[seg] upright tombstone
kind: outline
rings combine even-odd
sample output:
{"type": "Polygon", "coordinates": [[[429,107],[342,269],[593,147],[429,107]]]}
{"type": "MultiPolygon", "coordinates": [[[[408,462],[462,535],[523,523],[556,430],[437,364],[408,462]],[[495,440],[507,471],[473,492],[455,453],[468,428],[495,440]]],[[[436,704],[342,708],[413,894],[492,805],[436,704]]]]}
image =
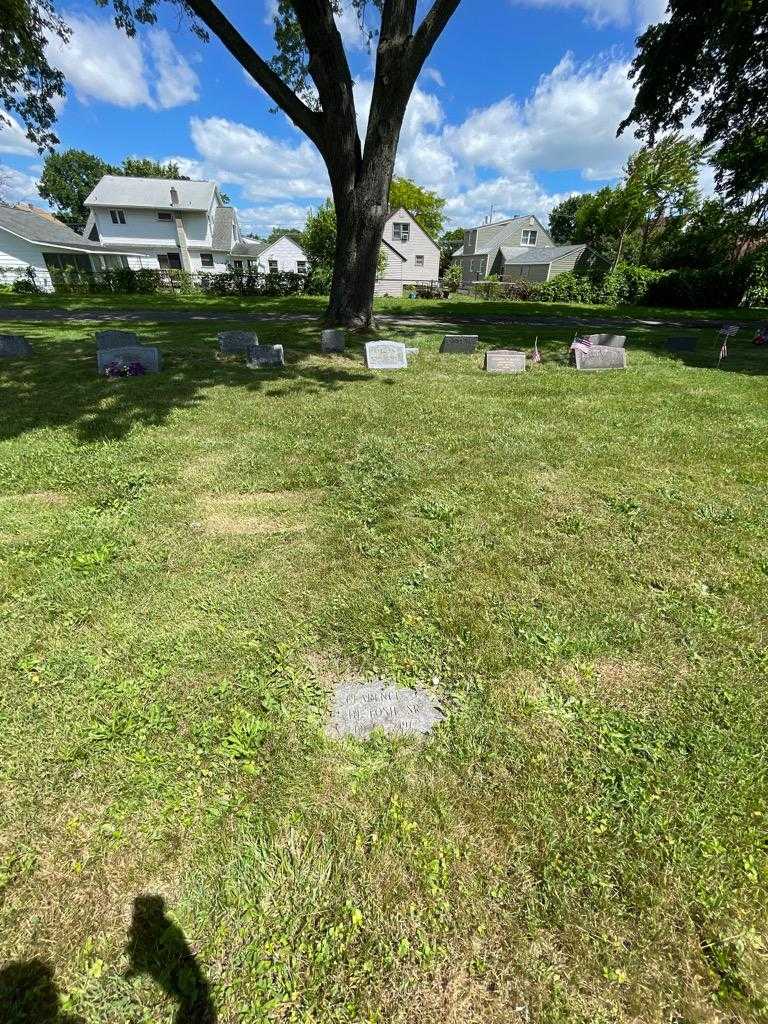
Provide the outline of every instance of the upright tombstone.
{"type": "Polygon", "coordinates": [[[117,349],[128,347],[136,347],[140,346],[140,342],[136,333],[132,331],[116,330],[103,330],[94,332],[98,351],[117,349]]]}
{"type": "Polygon", "coordinates": [[[445,354],[474,354],[479,340],[478,336],[466,335],[445,335],[440,348],[440,353],[445,354]]]}
{"type": "Polygon", "coordinates": [[[372,370],[393,370],[407,368],[407,359],[406,346],[402,343],[386,340],[365,343],[365,367],[372,370]]]}
{"type": "Polygon", "coordinates": [[[626,369],[626,350],[621,348],[593,345],[588,347],[577,347],[573,352],[577,370],[626,369]]]}
{"type": "Polygon", "coordinates": [[[324,353],[344,353],[345,349],[345,333],[342,329],[326,329],[322,331],[321,340],[321,351],[324,353]]]}
{"type": "Polygon", "coordinates": [[[258,338],[254,332],[232,330],[234,331],[225,331],[218,334],[219,351],[223,354],[247,354],[250,347],[258,345],[258,338]]]}
{"type": "Polygon", "coordinates": [[[698,344],[698,339],[694,336],[678,336],[674,337],[669,337],[665,339],[665,346],[668,351],[677,352],[696,351],[698,344]]]}
{"type": "Polygon", "coordinates": [[[253,344],[248,347],[246,355],[247,366],[252,369],[257,369],[273,367],[281,367],[285,365],[284,358],[284,350],[282,344],[268,345],[253,344]]]}
{"type": "Polygon", "coordinates": [[[510,374],[526,372],[526,356],[524,351],[505,349],[487,350],[485,357],[485,370],[490,373],[510,374]]]}
{"type": "Polygon", "coordinates": [[[126,368],[136,363],[140,364],[146,373],[160,373],[162,363],[159,349],[153,346],[142,346],[136,345],[97,351],[97,367],[100,375],[106,373],[108,368],[126,368]]]}
{"type": "Polygon", "coordinates": [[[594,346],[617,348],[625,348],[626,336],[615,335],[611,334],[593,334],[586,336],[586,340],[594,346]]]}
{"type": "Polygon", "coordinates": [[[0,357],[27,357],[32,355],[33,351],[31,346],[27,340],[21,336],[9,334],[0,334],[0,357]]]}

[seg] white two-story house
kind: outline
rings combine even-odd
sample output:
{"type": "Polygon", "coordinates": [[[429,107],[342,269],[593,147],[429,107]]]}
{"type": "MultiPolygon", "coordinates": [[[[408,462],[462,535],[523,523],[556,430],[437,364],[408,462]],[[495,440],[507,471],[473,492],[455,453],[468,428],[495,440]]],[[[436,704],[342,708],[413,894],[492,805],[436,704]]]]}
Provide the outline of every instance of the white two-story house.
{"type": "Polygon", "coordinates": [[[243,240],[234,209],[224,204],[217,185],[213,182],[146,178],[105,175],[86,199],[85,204],[90,211],[84,231],[85,239],[101,245],[103,249],[130,253],[125,262],[133,268],[167,268],[193,272],[226,272],[230,267],[232,249],[243,240]]]}
{"type": "Polygon", "coordinates": [[[591,262],[592,255],[585,244],[557,246],[538,218],[532,215],[527,215],[472,227],[464,231],[464,245],[453,253],[452,260],[462,267],[462,285],[469,285],[493,275],[502,280],[525,278],[535,282],[544,282],[565,272],[581,269],[591,262]]]}
{"type": "Polygon", "coordinates": [[[282,235],[271,241],[259,241],[246,238],[234,245],[232,251],[232,264],[235,271],[266,273],[288,272],[302,274],[307,273],[308,267],[307,255],[295,239],[287,235],[282,235]]]}
{"type": "Polygon", "coordinates": [[[375,289],[377,295],[401,296],[407,285],[436,283],[439,279],[440,251],[437,244],[409,211],[402,207],[391,212],[385,224],[382,240],[383,262],[384,268],[377,278],[375,289]]]}

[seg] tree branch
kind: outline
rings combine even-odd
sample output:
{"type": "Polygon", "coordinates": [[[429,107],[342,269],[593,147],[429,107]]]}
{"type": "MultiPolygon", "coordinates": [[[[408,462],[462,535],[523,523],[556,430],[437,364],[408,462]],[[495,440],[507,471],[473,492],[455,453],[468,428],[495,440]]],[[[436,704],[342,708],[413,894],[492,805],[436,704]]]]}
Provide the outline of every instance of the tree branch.
{"type": "Polygon", "coordinates": [[[411,49],[418,67],[417,76],[434,45],[458,7],[461,0],[435,0],[434,4],[422,21],[420,26],[413,38],[411,49]]]}
{"type": "Polygon", "coordinates": [[[214,3],[209,0],[186,0],[188,6],[195,14],[222,43],[241,65],[298,127],[319,147],[322,136],[322,114],[310,109],[255,51],[214,3]]]}

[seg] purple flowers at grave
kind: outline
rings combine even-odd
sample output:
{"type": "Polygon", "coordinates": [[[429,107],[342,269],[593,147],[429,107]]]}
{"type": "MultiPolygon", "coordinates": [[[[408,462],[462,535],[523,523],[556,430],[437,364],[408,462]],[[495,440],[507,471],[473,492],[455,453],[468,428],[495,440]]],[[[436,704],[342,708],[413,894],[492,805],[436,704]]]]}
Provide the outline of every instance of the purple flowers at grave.
{"type": "Polygon", "coordinates": [[[106,366],[105,371],[105,376],[113,379],[118,378],[141,376],[146,374],[146,369],[140,362],[134,361],[127,364],[117,361],[113,361],[106,366]]]}

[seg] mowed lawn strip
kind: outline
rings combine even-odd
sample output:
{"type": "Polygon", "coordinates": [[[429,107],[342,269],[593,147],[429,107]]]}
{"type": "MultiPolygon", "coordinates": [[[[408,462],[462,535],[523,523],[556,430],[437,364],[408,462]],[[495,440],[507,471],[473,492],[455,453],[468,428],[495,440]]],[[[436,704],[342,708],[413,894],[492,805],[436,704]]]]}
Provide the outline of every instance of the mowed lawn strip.
{"type": "MultiPolygon", "coordinates": [[[[482,327],[480,347],[531,347],[537,335],[544,363],[517,377],[483,374],[481,356],[440,356],[440,334],[399,327],[386,335],[420,348],[407,371],[371,374],[354,337],[345,356],[322,357],[315,323],[264,323],[258,337],[286,346],[286,369],[260,372],[215,357],[215,324],[127,324],[164,353],[163,374],[111,382],[95,376],[94,324],[23,325],[36,356],[0,364],[0,807],[0,963],[38,959],[50,965],[67,1012],[89,1024],[166,1022],[207,983],[220,1022],[563,1022],[760,1021],[768,994],[766,967],[766,452],[768,352],[737,338],[722,369],[707,331],[697,352],[668,354],[661,343],[669,331],[629,330],[627,371],[581,374],[565,365],[570,330],[482,327]],[[429,741],[332,742],[322,734],[332,682],[365,674],[425,684],[440,695],[450,716],[429,741]],[[159,895],[196,956],[199,975],[165,946],[141,963],[129,935],[135,899],[159,895]]],[[[9,1019],[36,1021],[30,1006],[9,1019]]]]}

